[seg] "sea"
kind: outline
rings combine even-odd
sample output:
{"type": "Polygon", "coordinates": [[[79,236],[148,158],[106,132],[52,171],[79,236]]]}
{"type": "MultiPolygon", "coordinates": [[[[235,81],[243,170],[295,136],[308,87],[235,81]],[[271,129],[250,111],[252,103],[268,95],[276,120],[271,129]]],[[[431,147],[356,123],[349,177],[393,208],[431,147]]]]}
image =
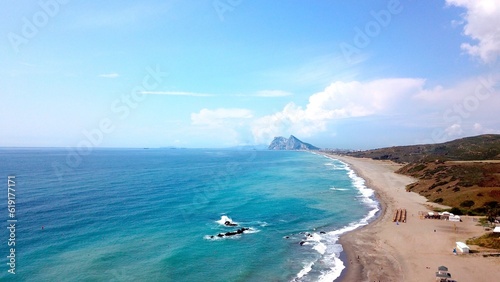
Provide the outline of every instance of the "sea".
{"type": "Polygon", "coordinates": [[[322,155],[301,151],[285,151],[210,149],[92,149],[85,151],[61,148],[0,148],[1,206],[0,281],[325,281],[338,280],[346,264],[342,259],[342,247],[338,242],[339,236],[366,224],[376,216],[380,208],[372,192],[347,164],[322,155]]]}

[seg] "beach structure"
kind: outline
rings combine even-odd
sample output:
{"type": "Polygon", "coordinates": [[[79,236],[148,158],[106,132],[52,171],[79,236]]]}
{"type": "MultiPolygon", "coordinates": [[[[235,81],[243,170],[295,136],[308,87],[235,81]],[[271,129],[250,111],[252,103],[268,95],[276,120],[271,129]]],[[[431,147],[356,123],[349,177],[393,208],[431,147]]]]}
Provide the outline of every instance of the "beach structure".
{"type": "Polygon", "coordinates": [[[448,220],[450,217],[451,216],[455,216],[452,213],[448,212],[444,211],[446,212],[438,213],[440,215],[440,219],[448,220]]]}
{"type": "Polygon", "coordinates": [[[495,233],[500,233],[500,226],[496,226],[493,231],[495,233]]]}
{"type": "Polygon", "coordinates": [[[436,219],[447,220],[455,222],[460,222],[461,220],[460,216],[454,214],[449,212],[443,212],[439,213],[433,212],[425,212],[427,213],[422,213],[424,214],[424,218],[429,219],[436,219]]]}
{"type": "Polygon", "coordinates": [[[451,279],[451,275],[448,271],[448,268],[445,266],[439,266],[438,269],[437,273],[436,271],[436,276],[435,281],[443,282],[447,282],[452,281],[451,279]]]}
{"type": "Polygon", "coordinates": [[[438,213],[432,212],[428,212],[426,216],[424,217],[427,219],[440,219],[441,217],[438,213]]]}
{"type": "Polygon", "coordinates": [[[468,253],[470,252],[470,248],[465,243],[461,242],[456,242],[456,248],[463,253],[468,253]]]}
{"type": "Polygon", "coordinates": [[[402,222],[406,223],[407,213],[406,209],[397,209],[393,217],[393,222],[402,222]]]}

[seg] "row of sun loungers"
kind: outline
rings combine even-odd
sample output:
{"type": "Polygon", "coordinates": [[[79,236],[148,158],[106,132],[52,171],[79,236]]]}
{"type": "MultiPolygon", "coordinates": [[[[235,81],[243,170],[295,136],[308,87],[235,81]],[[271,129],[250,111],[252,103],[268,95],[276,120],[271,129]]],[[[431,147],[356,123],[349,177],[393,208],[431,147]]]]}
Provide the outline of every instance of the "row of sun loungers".
{"type": "Polygon", "coordinates": [[[406,209],[397,209],[395,213],[393,218],[393,222],[404,222],[405,224],[406,220],[407,213],[406,209]]]}

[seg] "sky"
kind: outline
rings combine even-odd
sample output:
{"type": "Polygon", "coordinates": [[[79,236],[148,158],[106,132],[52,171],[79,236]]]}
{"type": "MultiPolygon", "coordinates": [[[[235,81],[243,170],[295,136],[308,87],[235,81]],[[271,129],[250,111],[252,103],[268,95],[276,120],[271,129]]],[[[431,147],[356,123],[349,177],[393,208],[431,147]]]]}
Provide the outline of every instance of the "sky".
{"type": "Polygon", "coordinates": [[[399,1],[395,0],[358,1],[322,0],[315,1],[211,0],[81,1],[69,0],[0,1],[0,147],[63,147],[83,150],[96,147],[157,147],[216,148],[249,145],[269,144],[275,136],[293,136],[322,148],[365,149],[401,145],[443,142],[467,136],[500,132],[500,0],[399,1]]]}

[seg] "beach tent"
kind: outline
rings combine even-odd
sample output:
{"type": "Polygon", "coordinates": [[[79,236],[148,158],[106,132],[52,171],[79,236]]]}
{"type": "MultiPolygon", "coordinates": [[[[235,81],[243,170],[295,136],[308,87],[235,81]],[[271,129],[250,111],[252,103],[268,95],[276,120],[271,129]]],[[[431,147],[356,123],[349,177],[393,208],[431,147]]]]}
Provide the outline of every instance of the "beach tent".
{"type": "Polygon", "coordinates": [[[461,251],[463,253],[469,253],[470,251],[470,249],[465,243],[461,242],[456,242],[457,249],[461,251]]]}
{"type": "Polygon", "coordinates": [[[496,233],[500,233],[500,226],[498,226],[494,228],[493,232],[496,233]]]}

